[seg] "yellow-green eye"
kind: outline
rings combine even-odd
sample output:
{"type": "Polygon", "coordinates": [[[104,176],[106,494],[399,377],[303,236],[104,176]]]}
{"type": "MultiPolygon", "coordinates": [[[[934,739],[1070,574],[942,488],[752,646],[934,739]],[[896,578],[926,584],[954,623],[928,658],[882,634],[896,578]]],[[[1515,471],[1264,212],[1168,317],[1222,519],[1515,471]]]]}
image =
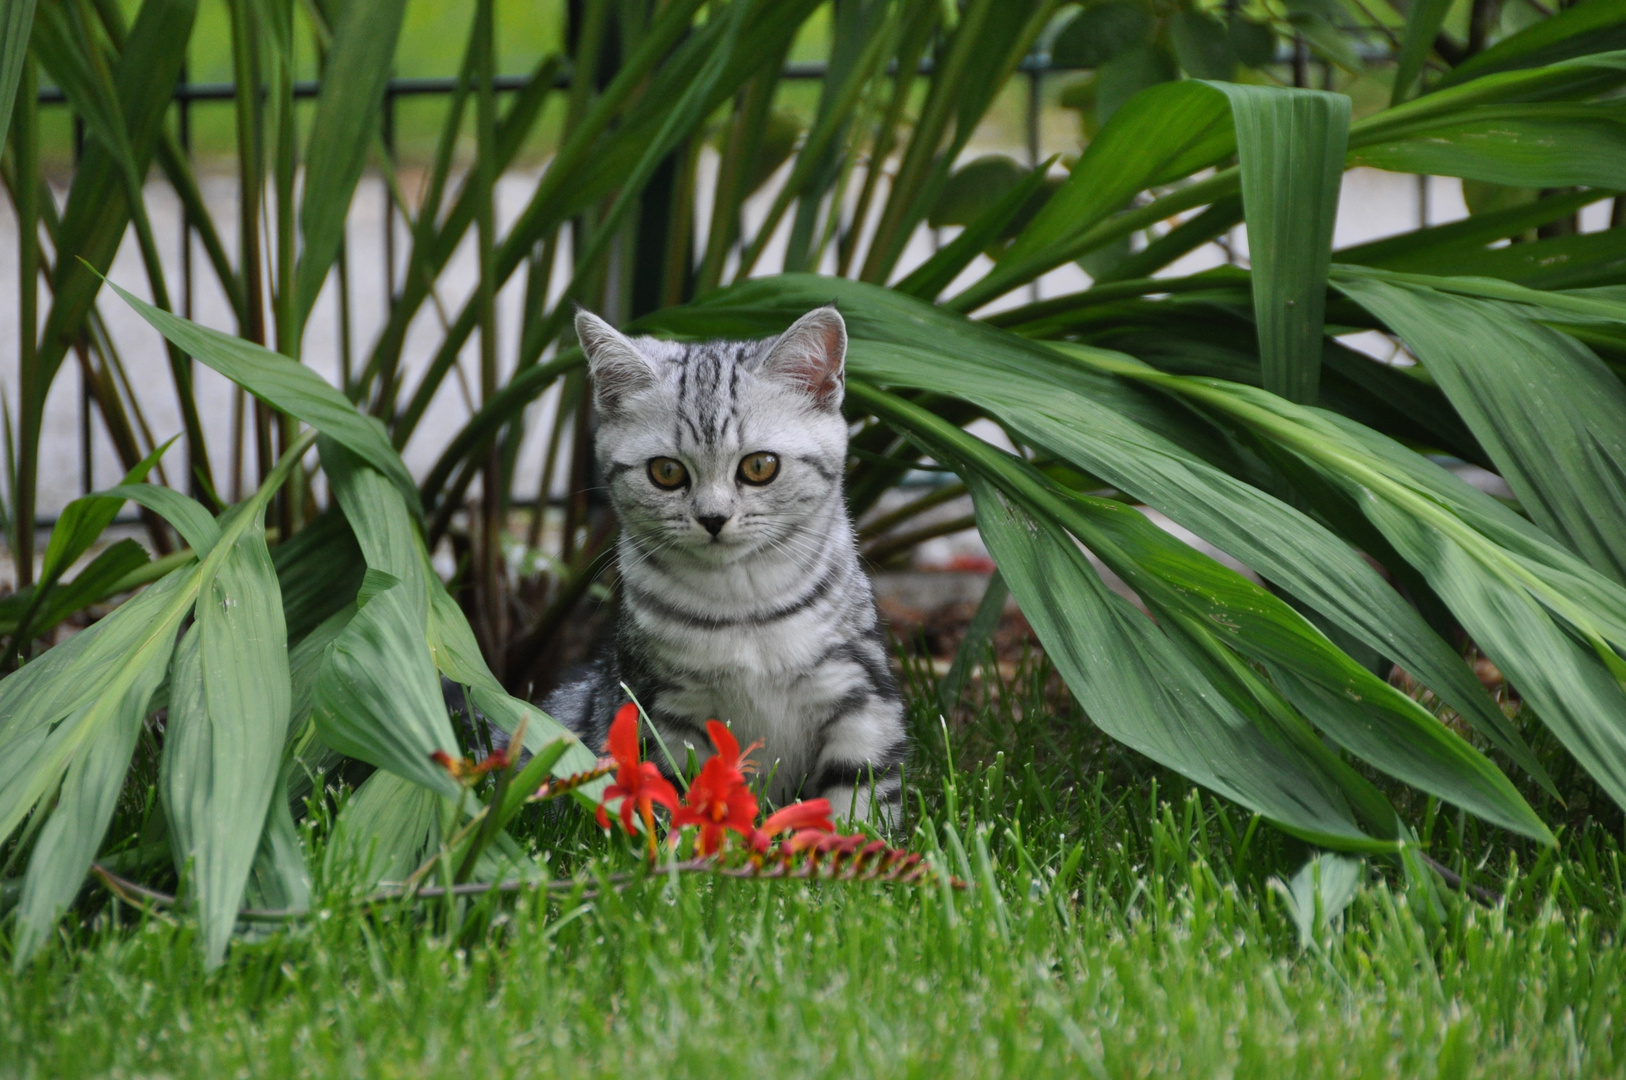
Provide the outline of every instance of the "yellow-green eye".
{"type": "Polygon", "coordinates": [[[765,485],[775,478],[779,469],[779,460],[773,452],[756,452],[745,457],[741,462],[739,468],[739,478],[744,482],[755,485],[765,485]]]}
{"type": "Polygon", "coordinates": [[[668,490],[679,488],[688,482],[688,474],[684,465],[675,459],[664,457],[655,457],[648,462],[648,473],[651,480],[657,487],[668,490]]]}

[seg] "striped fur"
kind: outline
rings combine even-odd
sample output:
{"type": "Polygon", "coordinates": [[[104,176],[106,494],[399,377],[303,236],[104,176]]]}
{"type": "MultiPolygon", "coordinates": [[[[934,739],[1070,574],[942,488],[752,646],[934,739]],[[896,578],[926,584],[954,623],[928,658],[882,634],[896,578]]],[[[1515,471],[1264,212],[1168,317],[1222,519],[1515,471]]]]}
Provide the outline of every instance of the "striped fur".
{"type": "Polygon", "coordinates": [[[888,666],[885,639],[842,496],[848,429],[840,411],[845,329],[834,308],[820,308],[776,339],[688,344],[626,338],[587,312],[578,315],[578,332],[589,357],[598,412],[597,458],[622,527],[618,552],[622,596],[613,644],[543,704],[594,747],[602,744],[626,683],[645,706],[667,745],[681,762],[686,745],[702,756],[709,750],[703,724],[712,717],[729,723],[743,746],[761,740],[760,766],[771,800],[827,796],[839,813],[867,819],[873,807],[882,822],[895,822],[901,798],[900,769],[908,754],[901,698],[888,666]],[[764,450],[776,454],[780,468],[770,483],[753,486],[740,477],[741,459],[764,450]],[[650,478],[650,461],[670,457],[685,465],[688,483],[665,491],[650,478]]]}

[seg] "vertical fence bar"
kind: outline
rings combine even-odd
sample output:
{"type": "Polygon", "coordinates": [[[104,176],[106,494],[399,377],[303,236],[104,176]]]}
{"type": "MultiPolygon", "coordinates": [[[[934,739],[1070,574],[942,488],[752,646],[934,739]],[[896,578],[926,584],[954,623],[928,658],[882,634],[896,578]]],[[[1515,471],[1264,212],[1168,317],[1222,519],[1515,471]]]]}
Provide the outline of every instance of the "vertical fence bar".
{"type": "MultiPolygon", "coordinates": [[[[183,200],[181,207],[181,247],[183,316],[189,320],[193,318],[194,307],[193,284],[192,233],[193,224],[188,207],[183,200]]],[[[182,64],[178,94],[179,119],[178,134],[183,159],[190,167],[192,163],[191,146],[191,88],[188,65],[182,64]]],[[[193,363],[189,357],[189,366],[193,363]]]]}
{"type": "MultiPolygon", "coordinates": [[[[78,441],[81,460],[81,494],[88,494],[94,490],[93,448],[91,434],[91,406],[92,392],[86,365],[82,363],[79,367],[79,389],[78,441]]],[[[84,120],[75,113],[73,125],[73,165],[76,176],[83,157],[85,135],[84,120]]]]}
{"type": "MultiPolygon", "coordinates": [[[[1028,89],[1025,122],[1026,147],[1030,168],[1037,168],[1040,160],[1039,129],[1042,87],[1042,67],[1036,55],[1030,55],[1027,76],[1028,89]]],[[[1040,300],[1039,282],[1036,278],[1028,287],[1030,302],[1040,300]]]]}
{"type": "MultiPolygon", "coordinates": [[[[383,218],[386,292],[385,314],[386,320],[394,302],[395,288],[395,258],[394,207],[387,175],[381,175],[381,186],[384,199],[384,214],[383,218]]],[[[396,163],[395,117],[396,103],[394,80],[390,81],[385,90],[382,124],[382,133],[385,152],[391,167],[396,163]]]]}

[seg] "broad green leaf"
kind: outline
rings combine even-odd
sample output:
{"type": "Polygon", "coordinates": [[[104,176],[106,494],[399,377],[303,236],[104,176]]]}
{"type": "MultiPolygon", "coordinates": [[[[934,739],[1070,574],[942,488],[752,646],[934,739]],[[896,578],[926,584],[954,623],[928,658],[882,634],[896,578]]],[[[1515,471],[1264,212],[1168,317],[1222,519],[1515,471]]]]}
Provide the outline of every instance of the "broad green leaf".
{"type": "Polygon", "coordinates": [[[297,268],[298,324],[303,326],[339,249],[351,199],[365,165],[378,118],[405,10],[406,0],[347,0],[340,13],[324,66],[319,95],[304,159],[307,163],[300,210],[300,229],[304,244],[297,268]]]}
{"type": "Polygon", "coordinates": [[[1626,584],[1626,391],[1616,376],[1583,344],[1501,305],[1370,279],[1348,279],[1338,282],[1338,288],[1384,321],[1417,355],[1478,437],[1532,520],[1597,569],[1626,584]]]}
{"type": "Polygon", "coordinates": [[[403,582],[376,594],[354,616],[330,646],[314,689],[314,715],[321,740],[337,751],[384,768],[437,793],[456,798],[459,787],[431,757],[438,750],[454,756],[459,752],[447,717],[431,653],[425,642],[422,608],[403,582]]]}
{"type": "Polygon", "coordinates": [[[1348,163],[1395,171],[1460,177],[1506,185],[1536,188],[1587,186],[1616,191],[1626,187],[1626,124],[1614,106],[1538,104],[1519,106],[1502,105],[1463,110],[1444,123],[1434,123],[1389,141],[1365,144],[1351,150],[1348,163]]]}
{"type": "MultiPolygon", "coordinates": [[[[906,428],[939,460],[954,461],[1021,500],[1035,517],[1071,533],[1135,590],[1164,627],[1181,626],[1177,641],[1198,649],[1204,662],[1214,665],[1208,676],[1245,712],[1255,708],[1295,729],[1303,726],[1275,694],[1218,650],[1230,649],[1250,661],[1289,674],[1279,687],[1332,739],[1379,768],[1423,790],[1448,799],[1497,824],[1550,843],[1552,835],[1503,774],[1491,762],[1403,694],[1347,656],[1295,610],[1268,591],[1168,535],[1129,506],[1058,490],[1027,463],[994,449],[938,419],[914,411],[919,422],[906,428]]],[[[893,403],[881,414],[893,423],[907,422],[912,412],[893,403]]],[[[859,390],[867,402],[879,399],[873,391],[859,390]]],[[[1046,638],[1047,654],[1058,646],[1046,638]]],[[[1380,814],[1387,825],[1393,813],[1380,814]]]]}
{"type": "Polygon", "coordinates": [[[1606,578],[1501,503],[1391,440],[1338,416],[1300,407],[1242,385],[1142,373],[1122,364],[1121,373],[1160,385],[1232,416],[1294,452],[1350,496],[1368,520],[1449,606],[1473,639],[1508,676],[1525,700],[1617,802],[1626,803],[1626,667],[1619,655],[1626,646],[1626,589],[1606,578]]]}
{"type": "Polygon", "coordinates": [[[1337,250],[1335,254],[1339,264],[1361,264],[1422,273],[1450,272],[1433,269],[1438,260],[1459,260],[1466,269],[1475,261],[1493,253],[1488,245],[1568,216],[1606,196],[1597,192],[1570,192],[1547,197],[1532,203],[1474,215],[1466,219],[1415,230],[1387,238],[1337,250]]]}
{"type": "Polygon", "coordinates": [[[46,796],[85,747],[97,741],[105,729],[136,706],[144,706],[143,692],[150,695],[149,668],[156,669],[160,680],[181,621],[195,599],[200,569],[194,567],[173,573],[137,595],[108,616],[0,682],[0,836],[8,837],[40,798],[46,796]]]}
{"type": "Polygon", "coordinates": [[[41,830],[29,861],[17,910],[13,958],[14,969],[21,970],[49,938],[56,921],[78,893],[117,806],[131,758],[152,695],[163,678],[171,643],[166,640],[143,652],[112,693],[96,704],[78,723],[95,723],[97,734],[86,743],[85,752],[76,756],[63,777],[55,808],[41,830]]]}
{"type": "Polygon", "coordinates": [[[290,539],[278,544],[272,552],[277,567],[290,643],[297,644],[324,622],[351,604],[360,586],[366,566],[354,536],[340,508],[330,508],[305,526],[290,539]]]}
{"type": "Polygon", "coordinates": [[[323,468],[328,475],[335,496],[348,521],[367,566],[404,583],[417,610],[420,626],[426,620],[428,605],[428,573],[422,553],[423,543],[417,524],[399,489],[390,484],[384,475],[334,441],[323,437],[318,442],[323,468]]]}
{"type": "Polygon", "coordinates": [[[169,717],[159,780],[178,870],[190,866],[190,886],[203,931],[200,942],[207,967],[221,964],[261,838],[276,784],[289,717],[291,694],[286,632],[276,577],[260,523],[244,532],[200,593],[195,623],[178,648],[172,672],[169,717]]]}
{"type": "Polygon", "coordinates": [[[359,609],[356,603],[350,603],[321,623],[288,651],[291,691],[289,715],[290,738],[296,737],[298,728],[312,715],[316,681],[321,671],[328,646],[336,639],[359,609]]]}
{"type": "Polygon", "coordinates": [[[35,952],[52,922],[77,891],[106,827],[127,772],[129,751],[174,650],[176,636],[204,586],[214,580],[244,534],[258,523],[265,506],[297,464],[297,452],[280,460],[255,495],[223,515],[220,539],[202,562],[171,572],[97,624],[0,683],[0,836],[8,836],[32,807],[61,781],[61,797],[34,850],[24,890],[28,912],[14,961],[20,966],[35,952]],[[47,836],[60,850],[44,845],[47,836]]]}
{"type": "Polygon", "coordinates": [[[1241,655],[1269,669],[1279,689],[1324,733],[1351,753],[1404,782],[1466,808],[1488,821],[1551,844],[1553,836],[1498,768],[1405,695],[1349,657],[1281,599],[1175,539],[1120,502],[1074,496],[1069,500],[1080,516],[1065,521],[1075,534],[1157,611],[1197,621],[1241,655]]]}
{"type": "Polygon", "coordinates": [[[416,513],[418,493],[404,465],[381,428],[357,411],[346,397],[309,368],[259,345],[170,314],[142,301],[109,280],[108,285],[147,322],[184,351],[273,406],[301,420],[364,459],[396,484],[416,513]]]}
{"type": "Polygon", "coordinates": [[[1383,847],[1360,828],[1339,784],[1300,749],[1270,737],[1219,695],[1146,617],[1108,590],[1065,534],[1019,510],[985,480],[968,475],[977,508],[979,529],[1028,619],[1045,643],[1047,654],[1096,725],[1116,739],[1218,793],[1262,813],[1290,831],[1330,847],[1362,851],[1383,847]]]}
{"type": "Polygon", "coordinates": [[[533,705],[509,696],[486,664],[465,616],[430,568],[423,541],[398,492],[376,472],[332,442],[322,442],[323,463],[371,569],[399,581],[417,607],[414,616],[439,672],[468,688],[477,707],[502,729],[513,734],[522,720],[526,722],[525,745],[534,752],[555,739],[565,738],[576,744],[559,762],[558,775],[567,775],[593,767],[595,756],[553,719],[533,705]]]}
{"type": "Polygon", "coordinates": [[[1292,401],[1311,402],[1317,398],[1326,282],[1350,117],[1350,99],[1342,95],[1215,83],[1226,94],[1234,114],[1252,273],[1254,308],[1265,388],[1292,401]]]}

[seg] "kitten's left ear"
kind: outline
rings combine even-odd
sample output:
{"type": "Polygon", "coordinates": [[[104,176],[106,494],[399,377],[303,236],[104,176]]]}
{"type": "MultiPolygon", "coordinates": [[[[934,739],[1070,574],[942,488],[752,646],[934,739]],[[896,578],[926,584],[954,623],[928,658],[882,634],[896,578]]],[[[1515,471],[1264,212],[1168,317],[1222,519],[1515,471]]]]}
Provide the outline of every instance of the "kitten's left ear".
{"type": "Polygon", "coordinates": [[[820,408],[834,410],[840,409],[844,394],[844,362],[847,344],[847,336],[844,322],[834,305],[815,309],[802,317],[774,342],[758,365],[758,375],[780,380],[809,395],[820,408]]]}

